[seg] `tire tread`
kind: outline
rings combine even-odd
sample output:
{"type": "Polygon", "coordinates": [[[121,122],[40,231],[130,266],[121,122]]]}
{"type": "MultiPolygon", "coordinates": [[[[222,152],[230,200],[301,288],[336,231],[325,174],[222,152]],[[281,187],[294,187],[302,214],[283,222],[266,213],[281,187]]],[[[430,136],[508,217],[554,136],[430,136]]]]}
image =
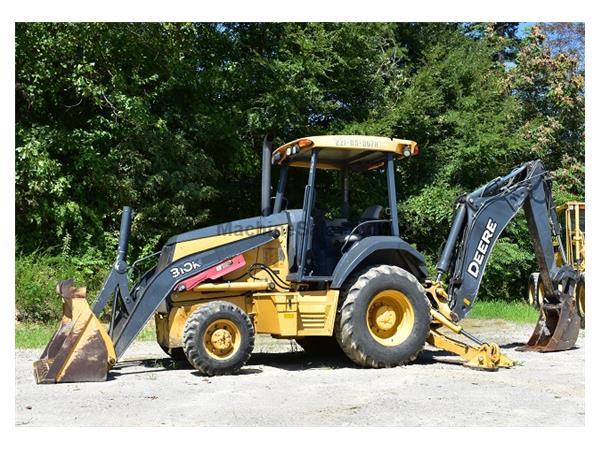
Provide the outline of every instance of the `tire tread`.
{"type": "Polygon", "coordinates": [[[183,332],[183,350],[190,364],[199,371],[209,376],[237,373],[250,357],[254,347],[255,338],[253,325],[248,315],[237,306],[232,303],[225,301],[213,301],[196,309],[188,318],[185,324],[183,332]],[[241,318],[249,331],[249,340],[246,344],[242,343],[240,348],[241,354],[235,358],[236,360],[235,364],[227,367],[220,367],[214,364],[215,360],[203,355],[198,348],[198,343],[202,341],[202,336],[198,336],[202,324],[210,320],[210,318],[223,313],[234,314],[241,318]]]}
{"type": "MultiPolygon", "coordinates": [[[[368,266],[363,272],[358,272],[349,278],[343,286],[340,295],[343,302],[336,316],[335,335],[341,348],[352,361],[361,366],[376,368],[388,368],[397,365],[405,365],[415,360],[422,351],[425,345],[425,339],[422,345],[411,357],[396,364],[391,364],[377,359],[368,353],[367,349],[356,339],[352,319],[354,315],[355,305],[358,295],[365,286],[376,277],[395,274],[404,278],[416,285],[423,298],[427,301],[425,290],[413,274],[399,267],[387,265],[368,266]]],[[[431,321],[431,316],[428,308],[428,320],[431,321]]]]}

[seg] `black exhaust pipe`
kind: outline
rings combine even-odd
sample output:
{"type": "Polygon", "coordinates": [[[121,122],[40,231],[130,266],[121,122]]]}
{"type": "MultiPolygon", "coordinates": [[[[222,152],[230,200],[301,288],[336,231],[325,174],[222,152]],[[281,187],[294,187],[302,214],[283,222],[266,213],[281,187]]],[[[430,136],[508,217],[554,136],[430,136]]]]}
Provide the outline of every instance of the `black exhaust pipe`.
{"type": "Polygon", "coordinates": [[[267,216],[271,214],[271,161],[273,136],[271,134],[267,134],[264,138],[262,146],[262,169],[261,192],[261,216],[267,216]]]}

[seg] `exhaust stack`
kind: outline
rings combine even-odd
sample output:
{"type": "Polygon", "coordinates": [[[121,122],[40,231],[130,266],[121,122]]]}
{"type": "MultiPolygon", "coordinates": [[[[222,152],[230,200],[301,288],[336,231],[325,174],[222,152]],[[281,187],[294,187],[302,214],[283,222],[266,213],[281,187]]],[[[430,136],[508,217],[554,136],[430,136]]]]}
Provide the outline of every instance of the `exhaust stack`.
{"type": "Polygon", "coordinates": [[[271,158],[273,149],[272,148],[273,137],[271,134],[267,134],[264,138],[262,146],[262,169],[261,192],[261,216],[267,216],[271,214],[271,203],[270,199],[271,189],[271,158]]]}

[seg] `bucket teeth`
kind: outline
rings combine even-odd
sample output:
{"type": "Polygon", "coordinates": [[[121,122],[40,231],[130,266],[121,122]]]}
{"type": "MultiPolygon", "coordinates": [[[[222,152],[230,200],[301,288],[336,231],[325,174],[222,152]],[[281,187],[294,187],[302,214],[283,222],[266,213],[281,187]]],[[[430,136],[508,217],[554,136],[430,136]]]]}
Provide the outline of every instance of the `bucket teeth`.
{"type": "Polygon", "coordinates": [[[544,304],[540,309],[540,315],[537,323],[532,335],[525,346],[516,349],[522,351],[551,352],[572,349],[575,345],[578,337],[580,326],[580,319],[573,297],[565,294],[561,294],[559,304],[544,304]]]}
{"type": "Polygon", "coordinates": [[[60,282],[56,289],[63,298],[63,317],[59,327],[45,348],[39,360],[33,363],[34,375],[37,383],[49,383],[95,381],[106,381],[108,371],[115,361],[115,355],[112,343],[105,329],[92,312],[85,298],[86,293],[85,288],[74,288],[71,280],[60,282]]]}

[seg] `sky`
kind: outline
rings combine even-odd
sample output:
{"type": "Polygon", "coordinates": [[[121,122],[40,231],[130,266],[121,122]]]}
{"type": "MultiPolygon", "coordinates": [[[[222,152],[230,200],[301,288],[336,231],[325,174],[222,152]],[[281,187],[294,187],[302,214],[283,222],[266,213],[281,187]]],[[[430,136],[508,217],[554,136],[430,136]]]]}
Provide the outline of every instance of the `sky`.
{"type": "Polygon", "coordinates": [[[517,35],[519,38],[523,37],[524,34],[526,34],[528,28],[538,22],[520,22],[518,28],[517,35]]]}

